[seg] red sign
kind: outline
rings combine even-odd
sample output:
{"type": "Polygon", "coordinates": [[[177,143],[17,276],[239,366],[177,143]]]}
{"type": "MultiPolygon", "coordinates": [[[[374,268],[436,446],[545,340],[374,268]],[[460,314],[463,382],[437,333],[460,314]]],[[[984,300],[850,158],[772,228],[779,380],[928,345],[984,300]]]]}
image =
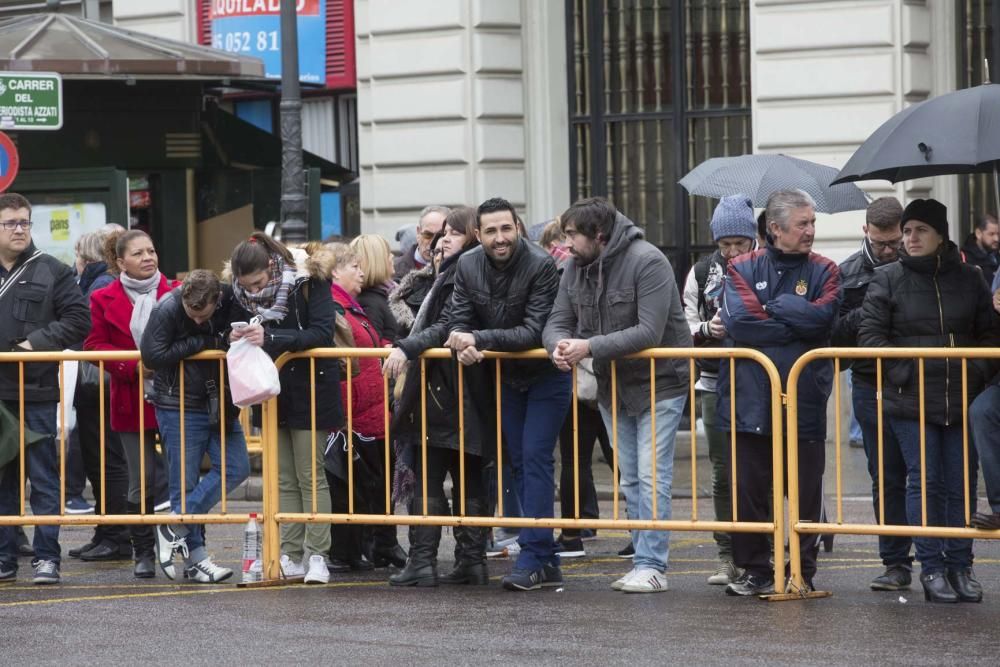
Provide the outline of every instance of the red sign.
{"type": "MultiPolygon", "coordinates": [[[[211,19],[217,19],[244,16],[280,15],[281,0],[211,0],[211,19]]],[[[296,0],[296,14],[301,15],[309,15],[318,16],[320,4],[319,0],[296,0]]]]}
{"type": "Polygon", "coordinates": [[[9,136],[4,133],[0,132],[0,192],[6,191],[11,185],[17,176],[19,168],[19,156],[16,145],[12,141],[9,136]]]}

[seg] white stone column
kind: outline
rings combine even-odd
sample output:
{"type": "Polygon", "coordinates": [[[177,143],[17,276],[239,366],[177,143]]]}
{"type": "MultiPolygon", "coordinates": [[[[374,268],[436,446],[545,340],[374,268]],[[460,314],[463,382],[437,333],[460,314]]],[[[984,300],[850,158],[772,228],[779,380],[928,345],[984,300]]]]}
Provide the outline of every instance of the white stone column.
{"type": "MultiPolygon", "coordinates": [[[[904,107],[955,88],[954,6],[950,3],[929,3],[924,0],[859,0],[848,2],[805,0],[754,0],[751,10],[752,101],[754,152],[783,153],[840,168],[873,131],[904,107]]],[[[839,261],[858,248],[865,214],[859,212],[819,216],[816,250],[839,261]]],[[[904,202],[916,197],[936,196],[952,210],[957,203],[954,177],[903,182],[894,186],[886,181],[871,181],[858,184],[874,197],[892,194],[904,202]]]]}
{"type": "Polygon", "coordinates": [[[357,40],[359,144],[361,183],[362,230],[392,237],[398,226],[415,223],[419,209],[431,204],[474,206],[491,196],[505,196],[521,211],[527,202],[525,133],[524,48],[522,41],[523,2],[500,0],[355,0],[355,17],[357,40]]]}
{"type": "Polygon", "coordinates": [[[198,43],[195,3],[190,0],[144,0],[140,3],[133,0],[112,0],[112,12],[114,23],[117,26],[165,38],[191,43],[198,43]]]}

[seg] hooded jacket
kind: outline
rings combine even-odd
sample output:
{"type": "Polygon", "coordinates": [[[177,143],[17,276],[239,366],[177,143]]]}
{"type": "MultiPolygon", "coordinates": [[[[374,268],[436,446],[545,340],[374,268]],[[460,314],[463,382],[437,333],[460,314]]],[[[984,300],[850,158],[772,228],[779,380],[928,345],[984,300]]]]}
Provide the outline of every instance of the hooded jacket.
{"type": "MultiPolygon", "coordinates": [[[[535,349],[542,346],[542,333],[556,297],[559,285],[559,276],[554,259],[539,247],[519,236],[511,259],[502,266],[495,266],[481,245],[465,253],[458,261],[449,327],[449,331],[472,332],[478,350],[515,352],[535,349]]],[[[510,360],[502,365],[501,381],[511,387],[523,389],[557,370],[548,360],[510,360]]]]}
{"type": "MultiPolygon", "coordinates": [[[[724,289],[721,316],[727,331],[726,346],[753,348],[765,354],[775,365],[785,386],[790,368],[800,356],[811,349],[828,346],[840,303],[840,271],[834,262],[815,253],[789,254],[770,246],[736,258],[730,262],[724,289]]],[[[771,435],[771,403],[769,378],[762,367],[754,361],[737,359],[735,363],[736,431],[760,435],[771,435]]],[[[824,441],[826,437],[826,404],[832,389],[833,367],[830,360],[817,360],[807,365],[800,376],[799,387],[798,435],[803,440],[824,441]]],[[[722,363],[719,368],[717,413],[720,430],[730,430],[730,364],[722,363]]]]}
{"type": "MultiPolygon", "coordinates": [[[[295,352],[316,348],[334,347],[333,335],[336,313],[326,269],[302,250],[292,250],[298,271],[295,284],[288,295],[288,311],[282,320],[264,322],[265,337],[263,348],[274,360],[286,352],[295,352]]],[[[278,397],[278,426],[301,430],[313,430],[311,411],[312,400],[310,358],[292,360],[284,365],[279,372],[281,391],[278,397]]],[[[316,429],[329,431],[342,429],[344,420],[340,394],[339,360],[335,359],[315,359],[316,429]]],[[[229,321],[249,321],[253,316],[234,298],[229,321]]],[[[223,274],[223,281],[232,281],[231,270],[227,269],[223,274]]]]}
{"type": "MultiPolygon", "coordinates": [[[[401,395],[394,412],[392,433],[418,445],[421,437],[421,371],[419,357],[425,350],[442,346],[447,338],[456,267],[460,254],[444,260],[441,271],[427,295],[427,301],[420,319],[409,336],[396,343],[410,361],[401,395]]],[[[432,359],[426,361],[426,407],[427,441],[430,447],[459,450],[458,393],[458,363],[453,359],[432,359]]],[[[491,364],[477,364],[463,368],[464,450],[467,455],[492,457],[495,451],[495,402],[491,364]]]]}
{"type": "MultiPolygon", "coordinates": [[[[114,280],[111,284],[92,293],[90,298],[91,306],[92,329],[84,344],[85,350],[107,351],[138,350],[130,329],[133,306],[120,280],[114,280]]],[[[118,432],[137,432],[141,429],[138,409],[141,380],[137,372],[138,361],[111,361],[105,363],[104,367],[111,377],[111,427],[118,432]]],[[[144,410],[144,419],[142,426],[147,430],[157,429],[153,404],[143,400],[144,410]]],[[[179,284],[161,275],[155,298],[159,299],[179,284]]]]}
{"type": "MultiPolygon", "coordinates": [[[[0,320],[0,351],[11,351],[20,340],[28,340],[34,351],[59,351],[80,344],[90,329],[90,318],[86,302],[77,284],[72,270],[55,258],[37,250],[32,242],[21,254],[9,272],[0,271],[0,285],[15,277],[16,281],[0,300],[4,315],[0,320]]],[[[24,396],[26,401],[59,401],[58,364],[27,363],[24,367],[24,396]]],[[[0,364],[0,399],[19,401],[19,377],[18,364],[0,364]]]]}
{"type": "MultiPolygon", "coordinates": [[[[180,361],[200,352],[208,350],[223,350],[228,348],[229,314],[233,300],[231,287],[223,284],[221,300],[211,319],[200,325],[187,316],[183,306],[180,287],[174,289],[161,298],[152,311],[148,325],[143,334],[140,348],[144,365],[155,370],[153,403],[160,409],[179,410],[181,402],[180,387],[180,361]]],[[[220,367],[219,361],[189,361],[184,364],[184,409],[203,413],[209,410],[209,381],[219,397],[220,367]]],[[[227,419],[237,419],[240,411],[232,404],[225,364],[222,364],[225,393],[225,412],[227,419]]]]}
{"type": "MultiPolygon", "coordinates": [[[[617,386],[618,404],[632,417],[650,410],[650,368],[648,359],[621,360],[626,355],[654,347],[674,348],[692,346],[692,340],[684,315],[672,268],[661,251],[643,239],[643,232],[630,220],[618,212],[606,246],[594,261],[578,267],[575,258],[569,260],[564,269],[557,299],[543,336],[545,347],[551,354],[559,340],[566,338],[584,338],[589,340],[598,384],[598,402],[605,407],[611,406],[611,360],[617,360],[617,386]]],[[[689,390],[689,363],[682,359],[661,359],[656,361],[656,400],[681,397],[689,390]]]]}
{"type": "MultiPolygon", "coordinates": [[[[868,347],[991,347],[1000,343],[995,312],[989,290],[979,269],[962,262],[957,247],[949,240],[940,254],[920,257],[901,256],[898,262],[876,269],[864,301],[858,344],[868,347]]],[[[961,424],[963,411],[961,359],[929,359],[924,361],[925,403],[925,420],[940,425],[961,424]]],[[[911,359],[884,360],[883,389],[885,413],[898,418],[914,420],[919,419],[919,388],[917,364],[911,359]]],[[[994,364],[986,360],[969,360],[967,367],[967,397],[970,402],[993,373],[994,364]]]]}

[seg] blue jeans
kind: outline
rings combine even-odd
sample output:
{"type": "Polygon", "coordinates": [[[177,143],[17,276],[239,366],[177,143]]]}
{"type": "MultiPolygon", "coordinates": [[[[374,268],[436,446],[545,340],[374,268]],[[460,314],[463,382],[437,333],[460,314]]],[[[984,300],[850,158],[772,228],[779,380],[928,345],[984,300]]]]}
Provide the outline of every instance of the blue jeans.
{"type": "MultiPolygon", "coordinates": [[[[60,513],[60,500],[59,453],[54,435],[26,447],[26,476],[32,485],[29,500],[32,513],[36,515],[56,515],[60,513]]],[[[24,489],[20,476],[19,458],[15,458],[0,470],[0,515],[17,515],[19,511],[19,498],[24,489]]],[[[40,434],[55,434],[57,430],[56,420],[57,402],[25,402],[25,424],[27,428],[40,434]]],[[[34,529],[33,544],[36,558],[60,563],[59,526],[39,526],[34,529]]],[[[7,569],[17,570],[16,529],[12,526],[0,527],[0,563],[7,569]]],[[[16,415],[20,414],[18,401],[5,401],[6,407],[16,415]]]]}
{"type": "MultiPolygon", "coordinates": [[[[949,426],[927,424],[925,428],[927,511],[927,525],[939,527],[961,527],[965,525],[964,494],[964,481],[961,424],[949,426]]],[[[906,512],[910,525],[921,525],[921,473],[919,421],[890,418],[889,426],[899,443],[907,470],[906,512]]],[[[917,558],[920,562],[922,574],[940,572],[946,568],[954,569],[971,566],[973,561],[972,539],[913,538],[917,558]]],[[[969,499],[974,503],[977,481],[977,463],[975,450],[970,444],[969,499]]]]}
{"type": "MultiPolygon", "coordinates": [[[[883,413],[883,467],[882,480],[886,525],[907,525],[906,496],[907,469],[899,443],[888,425],[889,417],[883,413]]],[[[863,382],[854,382],[852,386],[852,402],[855,416],[861,426],[863,443],[872,484],[873,504],[876,520],[880,519],[878,440],[878,417],[875,388],[863,382]]],[[[879,536],[879,554],[885,566],[909,565],[913,562],[910,553],[912,538],[905,536],[884,536],[879,536]]]]}
{"type": "MultiPolygon", "coordinates": [[[[571,400],[572,375],[568,373],[552,373],[541,378],[524,391],[503,384],[501,398],[502,431],[506,440],[506,448],[524,516],[532,518],[550,518],[554,516],[555,483],[554,478],[554,450],[563,421],[571,400]]],[[[520,569],[537,570],[546,564],[558,565],[557,548],[551,528],[521,528],[518,540],[521,550],[515,566],[520,569]]]]}
{"type": "MultiPolygon", "coordinates": [[[[852,442],[863,442],[864,437],[862,428],[858,414],[858,409],[852,400],[849,425],[849,440],[852,442]]],[[[851,393],[853,398],[854,387],[853,382],[853,371],[847,374],[847,381],[848,389],[851,393]]]]}
{"type": "Polygon", "coordinates": [[[1000,513],[1000,387],[991,384],[972,403],[969,413],[969,418],[975,444],[981,463],[986,488],[988,504],[993,512],[1000,513]]]}
{"type": "MultiPolygon", "coordinates": [[[[209,426],[207,413],[190,410],[185,410],[185,459],[186,514],[206,514],[221,500],[221,470],[222,456],[219,426],[209,426]],[[207,452],[212,467],[204,476],[200,476],[201,461],[207,452]]],[[[181,513],[181,495],[180,414],[179,410],[156,408],[156,414],[168,461],[171,513],[181,513]]],[[[226,448],[225,457],[227,494],[239,486],[249,476],[249,464],[245,440],[241,425],[235,420],[230,420],[226,435],[226,448]]],[[[202,525],[191,525],[186,539],[190,552],[204,545],[204,529],[202,525]]]]}
{"type": "MultiPolygon", "coordinates": [[[[653,520],[653,482],[652,411],[648,410],[634,417],[625,414],[619,409],[617,417],[617,441],[621,488],[626,498],[628,518],[638,520],[653,520]]],[[[673,465],[676,433],[687,399],[686,394],[675,398],[659,400],[656,404],[656,477],[657,519],[671,519],[673,465]]],[[[633,562],[635,569],[650,568],[663,572],[667,569],[669,554],[669,531],[632,530],[632,538],[635,551],[633,562]]],[[[613,444],[612,417],[610,409],[601,404],[601,412],[613,444]]]]}

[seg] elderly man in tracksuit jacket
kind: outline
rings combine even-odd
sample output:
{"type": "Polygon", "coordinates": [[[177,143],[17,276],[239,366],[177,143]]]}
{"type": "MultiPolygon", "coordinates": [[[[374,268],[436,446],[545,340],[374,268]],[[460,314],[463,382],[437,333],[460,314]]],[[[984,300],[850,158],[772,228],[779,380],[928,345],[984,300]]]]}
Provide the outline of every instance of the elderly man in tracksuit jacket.
{"type": "MultiPolygon", "coordinates": [[[[767,248],[738,257],[730,263],[723,297],[722,316],[729,346],[758,349],[773,361],[784,383],[794,362],[809,349],[827,346],[836,320],[841,298],[839,269],[833,261],[811,252],[815,231],[815,205],[810,195],[800,190],[774,192],[767,203],[766,218],[775,243],[767,248]]],[[[730,376],[730,364],[721,364],[717,387],[720,429],[736,430],[737,521],[767,521],[769,516],[772,463],[769,380],[762,367],[750,360],[736,360],[734,379],[730,376]],[[736,424],[730,424],[730,384],[735,380],[736,424]]],[[[800,376],[798,413],[800,514],[802,521],[819,521],[822,509],[822,478],[825,463],[826,407],[833,381],[832,361],[817,361],[808,365],[800,376]]],[[[734,533],[732,537],[734,561],[746,573],[725,588],[729,595],[754,595],[771,592],[774,584],[767,535],[757,533],[734,533]]],[[[817,535],[804,535],[801,544],[803,577],[810,588],[816,569],[817,535]]]]}
{"type": "MultiPolygon", "coordinates": [[[[653,408],[650,404],[650,365],[647,359],[625,360],[624,356],[653,347],[690,347],[692,343],[672,268],[663,253],[644,240],[642,231],[603,198],[590,198],[575,203],[560,217],[563,229],[571,243],[572,259],[565,266],[557,298],[543,334],[543,342],[557,367],[567,372],[584,357],[593,357],[598,384],[598,403],[608,431],[612,433],[612,400],[617,399],[617,447],[622,489],[626,497],[629,519],[653,520],[653,498],[656,493],[656,519],[671,518],[671,492],[675,435],[682,414],[689,386],[688,362],[681,359],[663,359],[656,361],[655,450],[652,429],[653,408]],[[611,393],[611,362],[617,359],[616,396],[611,393]],[[657,484],[653,488],[653,466],[657,484]]],[[[668,588],[664,573],[668,565],[669,532],[640,530],[632,532],[635,548],[634,569],[611,585],[616,590],[638,593],[662,592],[668,588]]]]}

